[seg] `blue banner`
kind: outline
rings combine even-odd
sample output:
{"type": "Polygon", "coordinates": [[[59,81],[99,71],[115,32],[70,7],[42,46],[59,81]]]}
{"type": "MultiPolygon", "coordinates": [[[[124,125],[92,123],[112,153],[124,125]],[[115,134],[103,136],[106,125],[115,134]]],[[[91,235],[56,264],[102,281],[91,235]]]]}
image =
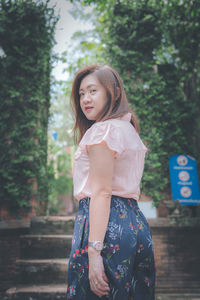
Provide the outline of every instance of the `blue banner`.
{"type": "Polygon", "coordinates": [[[190,156],[186,155],[174,155],[169,158],[169,167],[171,187],[172,196],[172,200],[178,200],[183,205],[196,205],[200,204],[200,192],[198,176],[197,167],[195,159],[190,156]]]}

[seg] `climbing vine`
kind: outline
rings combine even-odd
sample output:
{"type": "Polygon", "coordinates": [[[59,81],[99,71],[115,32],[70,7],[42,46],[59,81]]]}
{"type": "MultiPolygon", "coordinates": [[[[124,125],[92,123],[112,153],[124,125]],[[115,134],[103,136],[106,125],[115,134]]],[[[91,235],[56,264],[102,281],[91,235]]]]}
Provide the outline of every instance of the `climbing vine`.
{"type": "Polygon", "coordinates": [[[52,59],[51,50],[54,43],[54,32],[57,19],[54,13],[54,9],[48,7],[48,1],[44,1],[0,0],[0,81],[1,85],[0,92],[0,181],[0,202],[6,204],[13,213],[17,213],[18,210],[29,209],[31,205],[30,200],[34,198],[36,200],[43,203],[47,202],[48,197],[47,162],[47,128],[49,112],[50,92],[50,75],[52,59]]]}

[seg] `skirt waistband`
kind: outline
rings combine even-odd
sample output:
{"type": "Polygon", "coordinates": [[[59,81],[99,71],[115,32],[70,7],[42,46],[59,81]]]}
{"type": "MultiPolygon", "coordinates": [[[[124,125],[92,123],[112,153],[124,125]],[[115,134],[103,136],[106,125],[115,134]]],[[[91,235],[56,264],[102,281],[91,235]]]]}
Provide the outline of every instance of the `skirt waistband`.
{"type": "MultiPolygon", "coordinates": [[[[112,195],[111,198],[111,207],[122,207],[122,206],[127,209],[139,209],[138,205],[138,201],[132,198],[127,198],[116,195],[112,195]]],[[[79,205],[79,209],[83,209],[87,210],[89,209],[90,197],[85,197],[81,199],[80,198],[79,205]]]]}

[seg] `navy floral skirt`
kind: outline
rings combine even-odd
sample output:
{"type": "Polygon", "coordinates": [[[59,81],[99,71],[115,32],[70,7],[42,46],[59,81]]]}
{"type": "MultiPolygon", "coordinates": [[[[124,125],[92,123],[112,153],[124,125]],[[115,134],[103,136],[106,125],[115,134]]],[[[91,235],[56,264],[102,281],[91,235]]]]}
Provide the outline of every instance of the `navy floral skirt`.
{"type": "Polygon", "coordinates": [[[153,244],[149,226],[143,214],[138,207],[137,201],[131,198],[125,198],[118,196],[112,195],[111,199],[111,203],[109,221],[104,241],[104,247],[101,253],[103,259],[105,271],[109,281],[110,293],[106,296],[100,298],[91,291],[88,276],[88,246],[89,224],[89,209],[90,197],[82,198],[79,203],[79,209],[76,215],[74,231],[72,242],[72,248],[69,261],[68,270],[68,280],[67,299],[80,300],[96,300],[100,299],[105,300],[154,300],[155,274],[155,268],[153,248],[153,244]]]}

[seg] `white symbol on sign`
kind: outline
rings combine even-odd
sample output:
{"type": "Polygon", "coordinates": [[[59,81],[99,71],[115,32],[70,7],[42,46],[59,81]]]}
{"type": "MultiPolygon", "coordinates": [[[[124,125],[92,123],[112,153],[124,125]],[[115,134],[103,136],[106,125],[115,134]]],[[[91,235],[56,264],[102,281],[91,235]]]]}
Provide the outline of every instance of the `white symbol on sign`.
{"type": "Polygon", "coordinates": [[[179,165],[184,166],[188,163],[188,161],[187,157],[186,157],[182,155],[180,155],[179,157],[178,155],[177,161],[179,165]]]}
{"type": "Polygon", "coordinates": [[[190,197],[192,193],[191,189],[188,187],[182,187],[180,191],[181,195],[186,198],[190,197]]]}
{"type": "Polygon", "coordinates": [[[186,171],[181,171],[178,175],[179,179],[183,181],[188,181],[190,177],[189,173],[186,171]]]}

